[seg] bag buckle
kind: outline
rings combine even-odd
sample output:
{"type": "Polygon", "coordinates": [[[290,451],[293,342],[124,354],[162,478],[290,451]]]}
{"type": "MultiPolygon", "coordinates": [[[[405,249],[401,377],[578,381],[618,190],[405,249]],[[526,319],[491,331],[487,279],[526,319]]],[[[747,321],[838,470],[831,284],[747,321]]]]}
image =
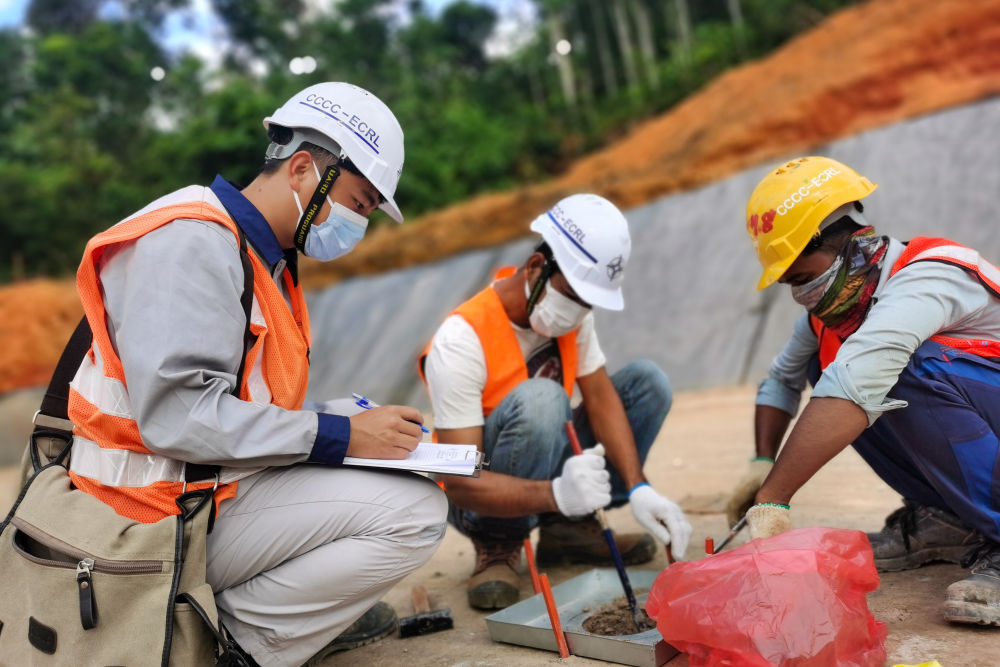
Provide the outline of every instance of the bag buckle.
{"type": "MultiPolygon", "coordinates": [[[[212,490],[213,496],[216,491],[220,485],[221,471],[216,473],[212,490]]],[[[185,479],[182,484],[182,488],[181,495],[183,495],[186,491],[187,480],[185,479]]]]}

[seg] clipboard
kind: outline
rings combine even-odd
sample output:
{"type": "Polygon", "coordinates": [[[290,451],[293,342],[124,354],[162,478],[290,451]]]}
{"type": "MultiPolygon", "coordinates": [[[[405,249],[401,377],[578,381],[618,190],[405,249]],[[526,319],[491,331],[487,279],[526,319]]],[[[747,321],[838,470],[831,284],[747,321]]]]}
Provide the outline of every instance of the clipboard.
{"type": "Polygon", "coordinates": [[[472,477],[478,477],[484,465],[483,454],[474,444],[445,444],[430,442],[422,442],[404,459],[376,459],[346,456],[342,465],[373,468],[405,470],[424,473],[431,473],[472,477]]]}

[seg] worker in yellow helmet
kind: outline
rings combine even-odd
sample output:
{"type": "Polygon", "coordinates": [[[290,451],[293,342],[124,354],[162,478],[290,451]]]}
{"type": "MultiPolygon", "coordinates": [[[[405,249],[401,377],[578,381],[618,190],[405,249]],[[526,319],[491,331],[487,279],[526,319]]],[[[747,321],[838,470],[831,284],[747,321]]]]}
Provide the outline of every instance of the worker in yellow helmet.
{"type": "Polygon", "coordinates": [[[889,515],[881,532],[869,535],[877,568],[883,571],[906,570],[933,561],[961,562],[972,574],[948,587],[944,614],[949,621],[1000,626],[1000,278],[1000,271],[973,250],[948,239],[917,237],[906,243],[877,233],[864,217],[862,202],[877,186],[844,164],[825,157],[803,157],[774,168],[757,186],[747,204],[746,227],[763,269],[758,290],[777,282],[790,286],[792,297],[806,309],[757,392],[755,422],[756,457],[728,503],[731,524],[745,513],[752,537],[770,537],[791,528],[789,503],[794,493],[834,456],[851,443],[873,470],[904,498],[904,506],[889,515]],[[814,385],[812,395],[776,460],[779,446],[797,409],[807,380],[814,385]]]}

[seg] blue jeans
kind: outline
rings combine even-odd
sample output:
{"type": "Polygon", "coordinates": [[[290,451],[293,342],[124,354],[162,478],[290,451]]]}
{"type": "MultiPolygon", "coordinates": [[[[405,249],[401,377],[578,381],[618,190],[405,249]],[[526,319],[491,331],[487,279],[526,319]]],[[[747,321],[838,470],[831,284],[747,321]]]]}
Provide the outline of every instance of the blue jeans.
{"type": "MultiPolygon", "coordinates": [[[[564,463],[572,454],[564,423],[572,419],[583,449],[596,445],[585,408],[582,404],[572,411],[565,389],[553,380],[535,378],[523,382],[510,392],[486,419],[483,436],[485,460],[489,462],[488,470],[525,479],[550,480],[560,475],[564,463]]],[[[631,363],[610,377],[611,381],[622,402],[633,433],[640,462],[644,463],[671,405],[672,395],[666,374],[653,362],[644,360],[631,363]]],[[[448,520],[464,534],[483,541],[520,541],[538,524],[537,515],[513,518],[496,518],[461,509],[451,504],[448,520]]],[[[628,490],[617,471],[610,468],[612,488],[612,508],[627,503],[628,490]]]]}
{"type": "Polygon", "coordinates": [[[880,478],[905,498],[951,512],[995,542],[1000,540],[1000,360],[977,356],[928,340],[916,350],[889,395],[908,402],[908,407],[883,413],[852,445],[880,478]]]}

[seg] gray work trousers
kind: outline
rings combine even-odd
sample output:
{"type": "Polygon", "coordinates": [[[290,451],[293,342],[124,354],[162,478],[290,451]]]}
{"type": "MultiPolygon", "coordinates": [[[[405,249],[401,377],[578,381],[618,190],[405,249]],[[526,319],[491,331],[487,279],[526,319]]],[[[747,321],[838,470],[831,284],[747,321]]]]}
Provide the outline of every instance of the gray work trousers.
{"type": "Polygon", "coordinates": [[[267,469],[239,481],[237,497],[223,502],[207,545],[207,581],[212,585],[223,622],[238,642],[261,666],[300,666],[342,632],[376,602],[398,581],[431,558],[445,533],[447,504],[444,494],[432,481],[413,473],[376,471],[305,464],[267,469]]]}

